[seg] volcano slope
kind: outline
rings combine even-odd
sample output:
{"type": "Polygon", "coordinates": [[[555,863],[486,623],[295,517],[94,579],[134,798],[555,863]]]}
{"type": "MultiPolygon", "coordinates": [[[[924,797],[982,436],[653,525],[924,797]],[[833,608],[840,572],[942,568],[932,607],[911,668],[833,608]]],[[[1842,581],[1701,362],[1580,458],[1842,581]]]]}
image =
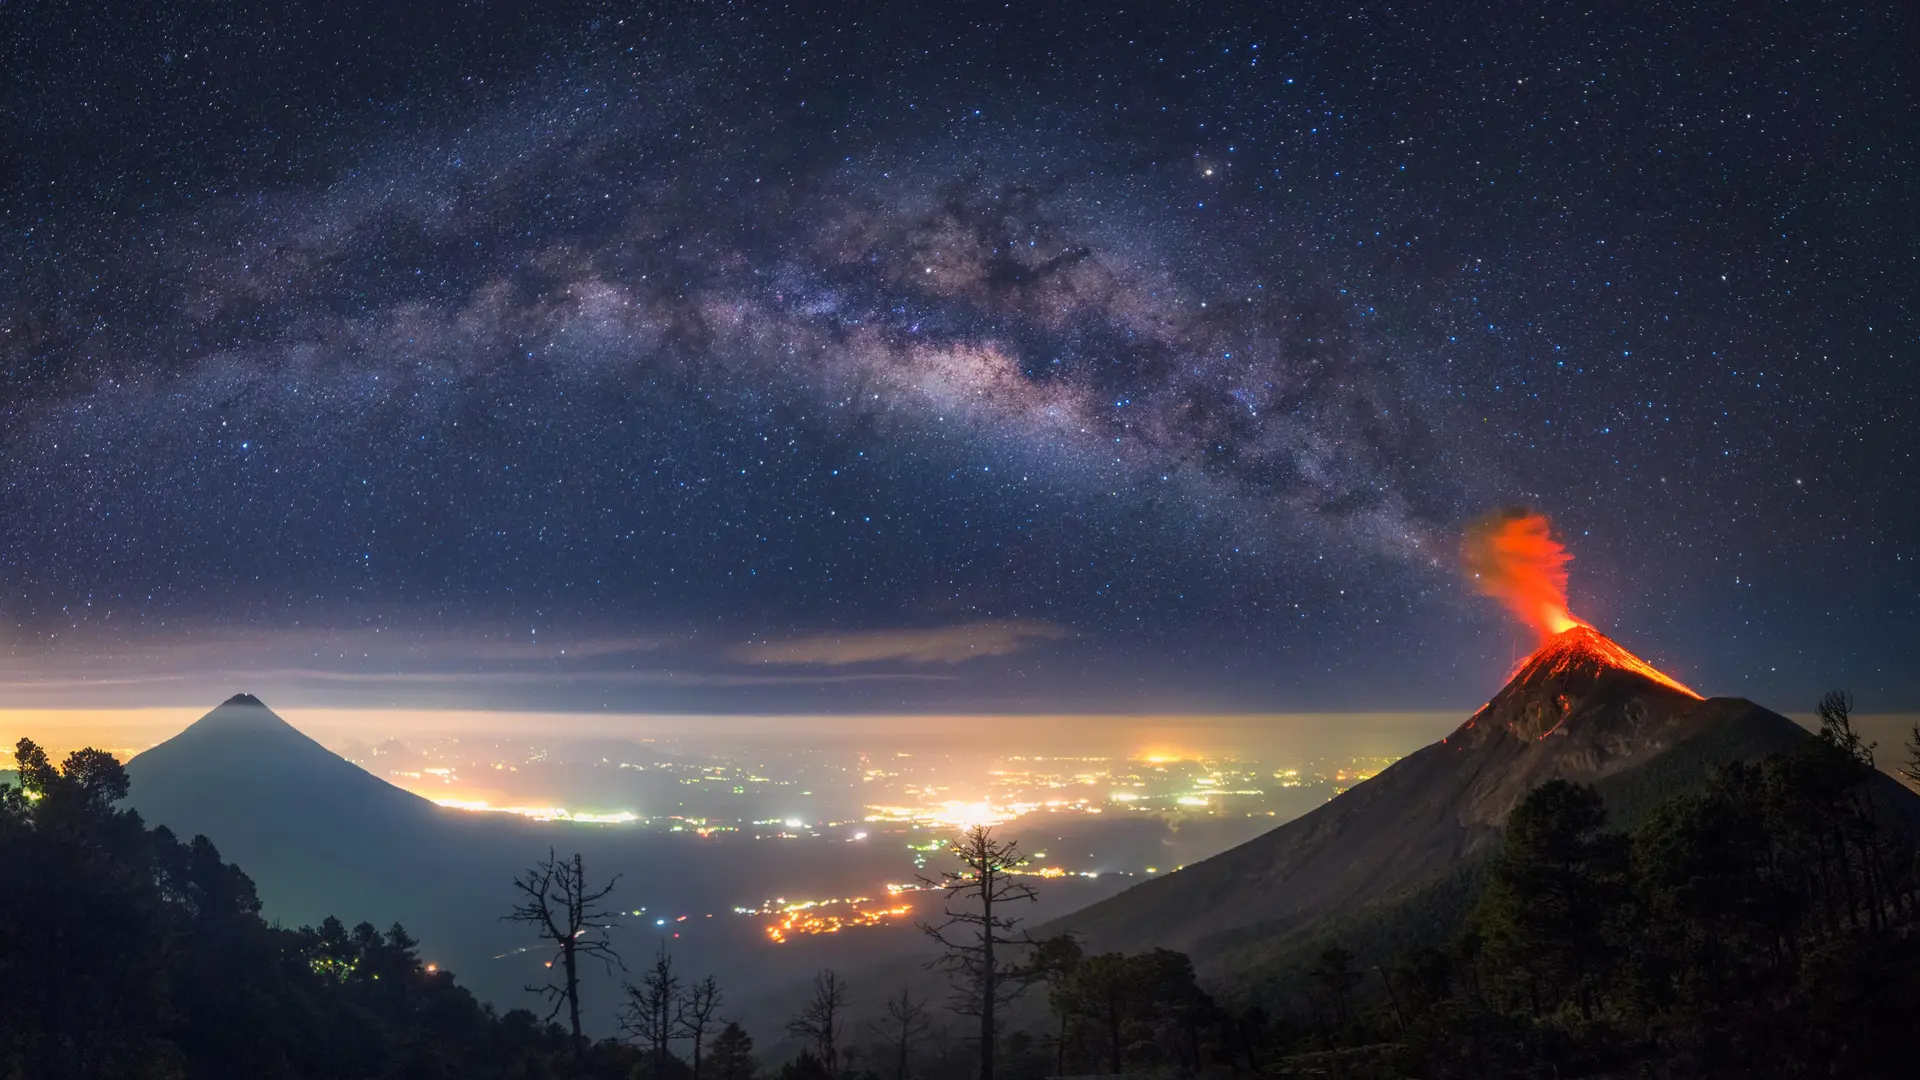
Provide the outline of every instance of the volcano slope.
{"type": "MultiPolygon", "coordinates": [[[[328,914],[374,914],[393,919],[395,894],[418,894],[424,871],[447,846],[442,836],[448,815],[428,801],[385,782],[332,753],[282,719],[256,697],[242,693],[231,698],[174,737],[134,757],[126,766],[132,789],[129,802],[152,825],[164,825],[182,837],[204,834],[255,879],[270,918],[313,922],[328,914]]],[[[411,905],[400,905],[410,925],[423,920],[411,905]]]]}
{"type": "Polygon", "coordinates": [[[1444,740],[1425,747],[1304,816],[1223,854],[1136,887],[1049,925],[1044,932],[1074,931],[1091,952],[1169,947],[1190,953],[1203,974],[1228,985],[1247,981],[1288,953],[1288,943],[1316,939],[1326,927],[1373,919],[1373,936],[1431,936],[1451,929],[1472,899],[1473,875],[1514,807],[1537,785],[1557,778],[1599,786],[1620,828],[1658,800],[1696,783],[1725,761],[1757,759],[1811,737],[1787,718],[1742,699],[1700,697],[1590,627],[1576,626],[1548,640],[1491,700],[1444,740]]]}

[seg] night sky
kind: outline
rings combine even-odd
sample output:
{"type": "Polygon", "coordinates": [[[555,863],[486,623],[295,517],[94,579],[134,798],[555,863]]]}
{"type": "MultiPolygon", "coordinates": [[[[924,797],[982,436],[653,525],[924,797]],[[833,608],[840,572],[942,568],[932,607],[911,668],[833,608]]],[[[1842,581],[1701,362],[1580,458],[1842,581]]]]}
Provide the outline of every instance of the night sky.
{"type": "Polygon", "coordinates": [[[1920,16],[1912,4],[1700,4],[1632,9],[1553,4],[821,5],[238,4],[58,5],[11,2],[0,19],[0,661],[14,702],[186,701],[241,688],[331,702],[628,710],[1262,710],[1472,707],[1531,639],[1460,573],[1463,525],[1513,503],[1547,512],[1572,551],[1572,608],[1695,687],[1802,711],[1827,687],[1851,687],[1866,712],[1920,707],[1920,315],[1920,16]]]}

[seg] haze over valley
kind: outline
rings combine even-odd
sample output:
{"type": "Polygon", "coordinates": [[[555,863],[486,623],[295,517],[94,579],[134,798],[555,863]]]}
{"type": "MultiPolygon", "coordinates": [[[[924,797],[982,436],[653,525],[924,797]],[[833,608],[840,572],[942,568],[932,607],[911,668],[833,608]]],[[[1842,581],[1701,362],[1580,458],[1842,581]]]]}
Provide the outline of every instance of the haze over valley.
{"type": "MultiPolygon", "coordinates": [[[[975,717],[903,728],[896,719],[774,718],[572,718],[573,734],[543,735],[519,717],[330,713],[310,733],[346,761],[444,811],[423,816],[459,839],[461,857],[447,862],[442,840],[391,863],[336,850],[338,862],[309,867],[310,851],[283,857],[288,817],[311,812],[294,798],[306,788],[255,787],[252,802],[217,810],[196,805],[194,792],[211,777],[182,777],[183,790],[160,807],[137,791],[133,801],[157,823],[206,833],[237,862],[284,871],[258,875],[267,918],[299,925],[348,909],[420,927],[427,954],[495,1001],[510,1005],[541,955],[500,921],[518,867],[550,846],[586,850],[602,873],[620,873],[627,951],[639,956],[654,939],[670,941],[688,964],[734,976],[801,981],[825,956],[878,958],[915,952],[930,897],[921,881],[944,868],[946,841],[961,827],[992,824],[1028,852],[1041,897],[1031,918],[1063,914],[1142,880],[1212,856],[1320,805],[1458,720],[1444,715],[1321,717],[975,717]],[[463,721],[483,726],[464,735],[448,730],[463,721]]],[[[161,719],[90,714],[43,726],[70,739],[85,730],[137,732],[161,719]]],[[[239,782],[272,762],[244,755],[227,762],[239,782]]],[[[568,718],[539,718],[540,727],[568,724],[568,718]]],[[[329,798],[361,799],[352,787],[329,798]]]]}

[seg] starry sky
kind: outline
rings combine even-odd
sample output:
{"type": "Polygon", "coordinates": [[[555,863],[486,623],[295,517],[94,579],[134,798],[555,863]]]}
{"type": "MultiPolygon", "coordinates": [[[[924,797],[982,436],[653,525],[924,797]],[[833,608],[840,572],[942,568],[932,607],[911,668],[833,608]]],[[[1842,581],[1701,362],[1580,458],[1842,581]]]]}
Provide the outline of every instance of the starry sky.
{"type": "Polygon", "coordinates": [[[248,688],[313,702],[634,711],[1327,710],[1472,706],[1492,691],[1531,638],[1462,578],[1460,530],[1494,508],[1525,504],[1548,514],[1571,550],[1572,608],[1692,685],[1797,711],[1841,685],[1869,712],[1920,707],[1920,458],[1920,177],[1913,6],[1707,3],[1648,11],[1545,4],[1116,5],[307,3],[73,6],[13,1],[0,15],[0,468],[0,686],[17,704],[175,703],[248,688]]]}

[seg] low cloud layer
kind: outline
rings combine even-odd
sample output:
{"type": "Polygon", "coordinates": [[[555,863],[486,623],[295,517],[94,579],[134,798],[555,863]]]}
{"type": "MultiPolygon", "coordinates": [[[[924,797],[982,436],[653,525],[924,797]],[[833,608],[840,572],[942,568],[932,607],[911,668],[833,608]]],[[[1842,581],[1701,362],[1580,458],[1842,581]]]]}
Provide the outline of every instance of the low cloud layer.
{"type": "Polygon", "coordinates": [[[735,658],[759,664],[840,666],[891,661],[919,664],[954,664],[973,659],[1013,654],[1040,642],[1068,637],[1068,632],[1059,626],[1038,621],[995,620],[932,628],[864,631],[807,635],[743,645],[734,650],[735,658]]]}

